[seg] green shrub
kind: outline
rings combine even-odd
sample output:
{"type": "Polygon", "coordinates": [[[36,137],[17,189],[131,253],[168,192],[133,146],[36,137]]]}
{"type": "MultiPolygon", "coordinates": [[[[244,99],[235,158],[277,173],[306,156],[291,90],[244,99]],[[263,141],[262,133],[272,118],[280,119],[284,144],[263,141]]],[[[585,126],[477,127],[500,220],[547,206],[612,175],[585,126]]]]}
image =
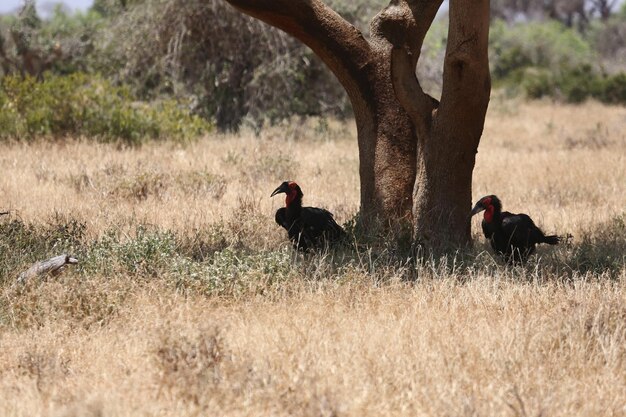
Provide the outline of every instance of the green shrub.
{"type": "Polygon", "coordinates": [[[490,44],[491,68],[493,78],[496,85],[504,86],[516,92],[522,92],[529,98],[553,97],[572,103],[579,103],[589,98],[593,98],[611,104],[626,103],[626,73],[622,72],[608,76],[598,64],[599,60],[590,43],[582,34],[557,22],[536,22],[528,24],[509,25],[502,21],[495,21],[491,28],[490,44]]]}
{"type": "Polygon", "coordinates": [[[615,75],[607,77],[600,81],[598,91],[595,93],[598,99],[606,103],[615,104],[619,103],[626,104],[626,73],[620,73],[615,75]]]}
{"type": "MultiPolygon", "coordinates": [[[[96,44],[98,52],[96,68],[106,75],[130,81],[135,92],[143,98],[158,96],[195,96],[198,113],[211,120],[222,130],[236,130],[243,122],[257,126],[287,119],[293,115],[315,115],[332,114],[343,117],[351,113],[348,98],[340,84],[319,58],[303,44],[290,36],[242,13],[221,0],[154,0],[142,2],[137,1],[122,11],[111,15],[109,24],[100,32],[96,44]]],[[[343,0],[334,0],[333,4],[346,17],[362,27],[367,27],[364,17],[370,17],[375,4],[374,0],[361,0],[356,3],[343,0]]]]}
{"type": "Polygon", "coordinates": [[[32,139],[39,136],[59,137],[68,136],[84,136],[104,141],[119,140],[132,144],[137,144],[146,139],[167,139],[186,140],[210,131],[211,125],[201,118],[192,115],[177,102],[170,100],[149,104],[135,102],[127,87],[118,87],[99,76],[75,73],[67,76],[50,75],[41,83],[31,77],[22,78],[17,76],[4,77],[0,86],[0,139],[32,139]]]}
{"type": "Polygon", "coordinates": [[[583,65],[583,66],[569,70],[563,72],[560,76],[556,78],[557,83],[557,87],[568,102],[574,103],[578,103],[582,102],[593,95],[595,87],[598,82],[598,77],[589,65],[583,65]]]}
{"type": "Polygon", "coordinates": [[[579,103],[589,98],[593,98],[609,104],[626,104],[626,73],[621,73],[614,75],[597,74],[588,64],[577,68],[569,69],[559,74],[553,74],[547,70],[529,69],[523,72],[521,85],[528,98],[557,97],[571,103],[579,103]]]}
{"type": "Polygon", "coordinates": [[[595,56],[591,46],[578,32],[559,23],[554,21],[520,24],[511,26],[502,21],[496,21],[491,25],[490,42],[491,70],[495,81],[511,79],[511,81],[518,81],[524,70],[531,67],[549,70],[554,73],[558,73],[563,70],[577,67],[594,62],[595,56]]]}
{"type": "Polygon", "coordinates": [[[553,96],[555,92],[554,76],[547,70],[540,70],[532,68],[523,73],[521,83],[523,89],[529,98],[537,99],[546,96],[553,96]]]}

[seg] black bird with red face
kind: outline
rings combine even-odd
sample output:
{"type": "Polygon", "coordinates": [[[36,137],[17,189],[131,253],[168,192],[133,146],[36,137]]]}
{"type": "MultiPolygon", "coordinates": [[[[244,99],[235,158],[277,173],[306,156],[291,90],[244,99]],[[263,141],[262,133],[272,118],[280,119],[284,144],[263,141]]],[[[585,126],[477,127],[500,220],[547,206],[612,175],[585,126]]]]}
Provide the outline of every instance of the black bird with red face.
{"type": "Polygon", "coordinates": [[[480,199],[471,211],[472,216],[482,211],[485,211],[482,223],[483,233],[490,242],[494,251],[503,256],[508,263],[525,262],[535,250],[536,244],[545,243],[556,246],[561,239],[555,235],[546,236],[534,223],[532,219],[526,214],[513,214],[509,212],[502,212],[502,206],[500,200],[494,194],[480,199]]]}
{"type": "Polygon", "coordinates": [[[324,209],[312,207],[302,207],[302,200],[303,194],[301,189],[298,184],[292,181],[285,181],[271,193],[271,197],[281,193],[286,193],[286,207],[281,208],[276,212],[275,219],[278,224],[287,230],[289,238],[293,243],[294,247],[301,250],[305,250],[324,247],[322,246],[336,242],[342,238],[345,234],[343,230],[335,221],[332,213],[324,209]]]}

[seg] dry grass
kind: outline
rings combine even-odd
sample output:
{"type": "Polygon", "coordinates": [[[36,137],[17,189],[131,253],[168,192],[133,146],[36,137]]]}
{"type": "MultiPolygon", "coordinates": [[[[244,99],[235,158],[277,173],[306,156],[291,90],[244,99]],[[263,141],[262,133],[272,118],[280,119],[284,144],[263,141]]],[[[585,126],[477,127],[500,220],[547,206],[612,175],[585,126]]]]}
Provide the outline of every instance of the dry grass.
{"type": "Polygon", "coordinates": [[[282,231],[273,224],[273,210],[283,202],[268,195],[286,177],[301,181],[307,204],[329,207],[342,222],[351,219],[358,207],[358,163],[353,129],[337,124],[288,125],[253,135],[213,137],[183,148],[162,143],[132,150],[72,141],[62,144],[0,145],[0,209],[10,208],[34,229],[18,236],[47,235],[45,252],[77,247],[88,257],[84,267],[57,279],[24,288],[10,287],[15,270],[0,279],[0,416],[233,415],[381,416],[386,415],[626,416],[626,268],[622,251],[625,233],[612,220],[626,209],[626,110],[591,103],[578,107],[556,107],[547,103],[521,104],[494,100],[478,157],[474,197],[496,192],[509,210],[529,212],[547,232],[573,233],[571,246],[541,250],[539,260],[525,268],[506,268],[480,253],[473,263],[429,262],[413,267],[374,258],[375,254],[325,254],[303,258],[292,255],[282,231]],[[586,254],[618,260],[618,267],[581,269],[570,263],[586,254]],[[56,226],[74,218],[86,224],[80,233],[56,226]],[[138,233],[137,224],[152,225],[156,235],[138,233]],[[152,269],[141,262],[145,255],[158,265],[152,269]],[[109,267],[114,256],[124,259],[109,267]]]}

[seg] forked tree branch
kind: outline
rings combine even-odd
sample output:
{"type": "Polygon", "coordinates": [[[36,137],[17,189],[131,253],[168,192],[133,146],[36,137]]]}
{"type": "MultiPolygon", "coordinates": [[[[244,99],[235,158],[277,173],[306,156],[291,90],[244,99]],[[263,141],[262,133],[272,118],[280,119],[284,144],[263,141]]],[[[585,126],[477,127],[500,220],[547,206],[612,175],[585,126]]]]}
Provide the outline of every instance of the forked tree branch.
{"type": "Polygon", "coordinates": [[[381,37],[387,39],[394,47],[401,48],[406,48],[409,53],[413,67],[416,66],[424,39],[443,1],[441,0],[391,0],[390,4],[384,9],[372,20],[371,31],[373,37],[381,37]]]}
{"type": "Polygon", "coordinates": [[[391,54],[391,62],[392,82],[396,96],[403,107],[409,116],[417,132],[418,138],[427,138],[432,120],[432,111],[437,108],[438,104],[437,100],[424,93],[415,74],[415,66],[412,61],[410,54],[405,49],[393,47],[391,54]]]}
{"type": "Polygon", "coordinates": [[[450,0],[448,39],[444,64],[443,87],[441,102],[438,114],[452,130],[458,130],[465,126],[473,126],[480,131],[470,133],[478,140],[482,131],[482,123],[476,123],[476,120],[483,120],[488,103],[491,85],[490,80],[488,56],[489,15],[490,5],[489,0],[450,0]]]}
{"type": "Polygon", "coordinates": [[[417,131],[418,137],[425,137],[429,129],[432,116],[432,111],[438,104],[436,100],[424,93],[415,74],[417,64],[425,36],[431,25],[443,0],[392,0],[390,4],[373,19],[372,26],[373,37],[377,36],[386,38],[393,46],[391,54],[391,73],[394,90],[398,99],[405,110],[409,115],[417,131]]]}
{"type": "Polygon", "coordinates": [[[359,74],[372,58],[370,44],[363,36],[361,32],[320,0],[225,0],[230,4],[245,13],[278,28],[295,37],[311,48],[326,64],[335,74],[346,89],[351,98],[359,94],[359,89],[365,86],[359,84],[363,78],[359,74]]]}
{"type": "Polygon", "coordinates": [[[420,54],[424,39],[431,26],[434,19],[444,0],[406,0],[411,9],[417,28],[416,32],[414,35],[416,41],[414,45],[412,45],[411,50],[415,58],[413,65],[415,67],[420,54]]]}

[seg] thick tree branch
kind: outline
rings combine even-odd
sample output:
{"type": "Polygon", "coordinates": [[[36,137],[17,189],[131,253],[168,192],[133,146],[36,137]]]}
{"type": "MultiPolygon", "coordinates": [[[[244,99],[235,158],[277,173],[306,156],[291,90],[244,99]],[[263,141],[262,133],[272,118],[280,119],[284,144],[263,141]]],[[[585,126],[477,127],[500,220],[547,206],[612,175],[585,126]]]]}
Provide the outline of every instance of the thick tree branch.
{"type": "Polygon", "coordinates": [[[372,56],[370,45],[359,30],[353,26],[320,0],[225,0],[230,4],[245,13],[278,28],[295,37],[311,48],[326,64],[335,74],[346,89],[353,100],[367,87],[365,78],[361,75],[362,70],[370,63],[372,56]]]}
{"type": "Polygon", "coordinates": [[[482,123],[475,122],[484,118],[489,99],[491,85],[489,72],[488,53],[489,11],[490,7],[489,0],[450,0],[448,41],[444,66],[442,99],[438,115],[450,129],[459,131],[463,126],[476,126],[480,131],[470,133],[476,140],[477,146],[482,130],[482,123]]]}
{"type": "Polygon", "coordinates": [[[443,0],[392,0],[389,5],[378,14],[372,21],[371,30],[373,39],[384,39],[392,44],[391,59],[391,77],[395,93],[400,103],[409,115],[416,130],[419,138],[425,138],[428,133],[433,110],[438,104],[434,99],[424,93],[415,75],[415,71],[425,36],[431,25],[443,0]]]}
{"type": "Polygon", "coordinates": [[[371,30],[372,38],[383,38],[390,42],[395,48],[406,48],[410,55],[411,61],[411,65],[415,68],[419,57],[424,38],[432,23],[443,1],[444,0],[391,0],[390,4],[372,19],[371,30]]]}
{"type": "Polygon", "coordinates": [[[393,47],[391,54],[391,63],[392,81],[395,93],[399,101],[409,116],[416,129],[419,138],[426,138],[430,129],[433,110],[437,108],[438,103],[435,99],[424,93],[415,75],[415,67],[411,55],[405,49],[393,47]]]}

